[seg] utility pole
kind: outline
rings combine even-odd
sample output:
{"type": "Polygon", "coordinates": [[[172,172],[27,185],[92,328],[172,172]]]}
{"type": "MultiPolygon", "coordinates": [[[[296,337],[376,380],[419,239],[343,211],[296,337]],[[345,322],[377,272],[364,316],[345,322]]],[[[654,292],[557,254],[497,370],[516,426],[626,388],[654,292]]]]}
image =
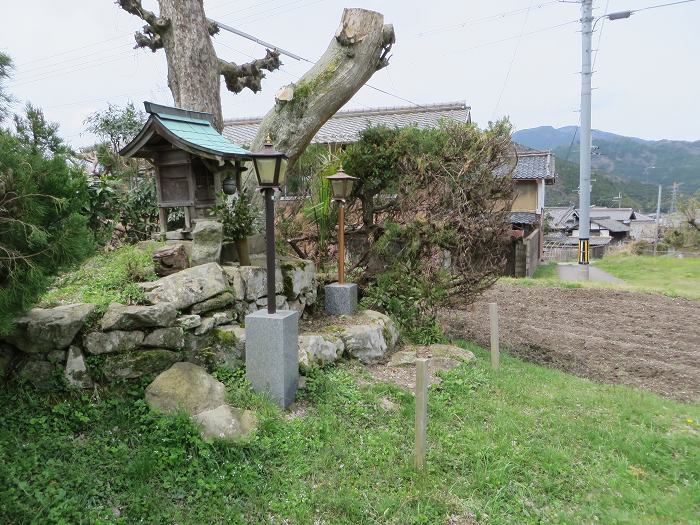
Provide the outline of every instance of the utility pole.
{"type": "Polygon", "coordinates": [[[590,254],[589,238],[590,234],[590,221],[591,161],[591,99],[592,55],[593,11],[592,0],[582,0],[581,14],[582,36],[581,104],[580,156],[579,207],[579,257],[578,262],[585,275],[584,279],[588,279],[590,254]]]}
{"type": "Polygon", "coordinates": [[[657,252],[657,245],[659,240],[660,218],[661,198],[662,190],[662,186],[659,184],[658,191],[657,208],[656,212],[655,225],[655,241],[653,247],[653,255],[656,256],[657,252]]]}

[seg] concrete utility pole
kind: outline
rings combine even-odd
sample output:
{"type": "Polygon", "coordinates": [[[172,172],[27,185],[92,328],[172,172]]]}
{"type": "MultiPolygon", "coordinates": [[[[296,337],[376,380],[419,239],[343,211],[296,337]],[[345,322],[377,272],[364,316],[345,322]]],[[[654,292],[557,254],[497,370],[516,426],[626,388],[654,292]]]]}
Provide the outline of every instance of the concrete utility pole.
{"type": "Polygon", "coordinates": [[[580,157],[579,206],[579,257],[578,262],[585,275],[584,279],[588,279],[588,270],[590,247],[589,243],[590,233],[591,149],[591,99],[592,57],[593,11],[592,0],[582,0],[581,14],[582,36],[581,104],[580,157]]]}

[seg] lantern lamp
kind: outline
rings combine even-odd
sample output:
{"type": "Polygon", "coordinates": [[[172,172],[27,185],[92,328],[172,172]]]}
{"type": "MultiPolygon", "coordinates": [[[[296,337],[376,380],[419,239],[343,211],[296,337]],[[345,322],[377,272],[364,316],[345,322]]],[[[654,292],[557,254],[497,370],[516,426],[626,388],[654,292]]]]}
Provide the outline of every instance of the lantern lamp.
{"type": "Polygon", "coordinates": [[[276,314],[275,274],[275,251],[274,228],[274,208],[273,193],[284,181],[288,159],[286,155],[274,149],[269,134],[262,150],[251,154],[252,160],[260,190],[264,193],[265,211],[266,247],[268,304],[267,309],[269,314],[276,314]]]}
{"type": "Polygon", "coordinates": [[[262,150],[252,153],[253,164],[258,182],[260,188],[278,188],[284,184],[288,159],[285,154],[274,149],[270,136],[268,135],[262,150]]]}
{"type": "Polygon", "coordinates": [[[330,182],[333,195],[333,200],[336,201],[345,202],[352,191],[353,182],[358,178],[346,174],[341,165],[340,171],[333,175],[326,177],[330,182]]]}

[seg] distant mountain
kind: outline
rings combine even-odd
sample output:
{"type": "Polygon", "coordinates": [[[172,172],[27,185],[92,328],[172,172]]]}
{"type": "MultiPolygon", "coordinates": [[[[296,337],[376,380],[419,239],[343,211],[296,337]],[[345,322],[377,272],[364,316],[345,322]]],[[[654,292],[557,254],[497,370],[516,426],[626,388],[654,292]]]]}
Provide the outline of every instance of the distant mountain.
{"type": "MultiPolygon", "coordinates": [[[[656,210],[657,192],[657,186],[633,181],[624,181],[598,172],[592,178],[596,181],[592,183],[591,203],[601,206],[614,206],[630,207],[640,211],[649,213],[656,210]],[[618,195],[622,195],[621,204],[617,199],[618,195]]],[[[556,163],[557,179],[555,184],[546,187],[545,202],[547,206],[563,206],[573,204],[578,205],[579,168],[577,164],[557,158],[556,163]]],[[[662,208],[667,210],[670,203],[670,196],[667,191],[662,200],[662,208]]]]}
{"type": "MultiPolygon", "coordinates": [[[[656,196],[659,184],[663,185],[662,210],[670,204],[671,187],[675,181],[680,183],[679,189],[681,193],[690,194],[700,190],[700,141],[691,142],[678,140],[647,140],[619,135],[598,130],[592,130],[594,148],[592,160],[594,181],[591,202],[600,205],[612,205],[617,203],[611,199],[621,193],[623,197],[623,206],[635,203],[647,212],[654,211],[656,207],[656,196]]],[[[539,127],[517,131],[513,135],[514,141],[533,149],[551,149],[555,154],[561,185],[548,188],[550,197],[564,204],[578,199],[577,194],[572,196],[566,192],[578,189],[579,136],[576,125],[557,128],[550,126],[539,127]],[[567,189],[562,183],[567,180],[567,189]]]]}
{"type": "MultiPolygon", "coordinates": [[[[539,127],[516,131],[513,135],[514,140],[519,143],[534,149],[553,149],[562,146],[570,147],[573,138],[577,148],[578,146],[578,126],[567,126],[559,128],[555,128],[551,126],[541,126],[539,127]]],[[[628,137],[594,129],[592,135],[594,143],[599,140],[607,141],[624,140],[628,140],[640,143],[653,142],[634,137],[628,137]]]]}
{"type": "MultiPolygon", "coordinates": [[[[681,183],[680,192],[692,194],[700,189],[700,141],[673,141],[669,140],[651,141],[633,137],[628,137],[597,130],[592,130],[594,151],[592,162],[594,173],[593,178],[605,176],[619,189],[623,196],[629,194],[628,183],[635,182],[647,185],[664,185],[664,194],[669,194],[671,185],[675,182],[681,183]]],[[[557,128],[542,126],[518,131],[512,135],[515,141],[528,147],[538,149],[550,149],[556,154],[558,167],[561,160],[579,164],[579,138],[576,125],[557,128]]],[[[635,185],[634,189],[639,192],[646,193],[642,188],[635,185]]]]}

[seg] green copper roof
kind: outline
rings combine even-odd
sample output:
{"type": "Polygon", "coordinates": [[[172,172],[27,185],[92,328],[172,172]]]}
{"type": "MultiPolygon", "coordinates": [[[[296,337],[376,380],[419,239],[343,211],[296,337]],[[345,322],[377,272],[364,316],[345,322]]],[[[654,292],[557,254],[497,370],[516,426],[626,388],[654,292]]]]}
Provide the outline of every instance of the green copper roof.
{"type": "Polygon", "coordinates": [[[180,138],[196,147],[200,147],[210,151],[217,152],[224,154],[244,155],[248,155],[251,153],[242,147],[231,142],[224,137],[206,120],[193,118],[177,115],[173,115],[159,112],[154,114],[165,128],[180,138]]]}
{"type": "Polygon", "coordinates": [[[249,151],[227,139],[214,128],[212,124],[213,119],[212,114],[159,105],[149,102],[144,102],[145,108],[150,115],[149,119],[136,137],[120,151],[120,155],[129,157],[136,156],[148,158],[152,151],[151,147],[158,142],[158,137],[171,143],[173,147],[182,149],[192,154],[213,159],[219,159],[238,160],[242,157],[247,157],[251,155],[249,151]]]}

